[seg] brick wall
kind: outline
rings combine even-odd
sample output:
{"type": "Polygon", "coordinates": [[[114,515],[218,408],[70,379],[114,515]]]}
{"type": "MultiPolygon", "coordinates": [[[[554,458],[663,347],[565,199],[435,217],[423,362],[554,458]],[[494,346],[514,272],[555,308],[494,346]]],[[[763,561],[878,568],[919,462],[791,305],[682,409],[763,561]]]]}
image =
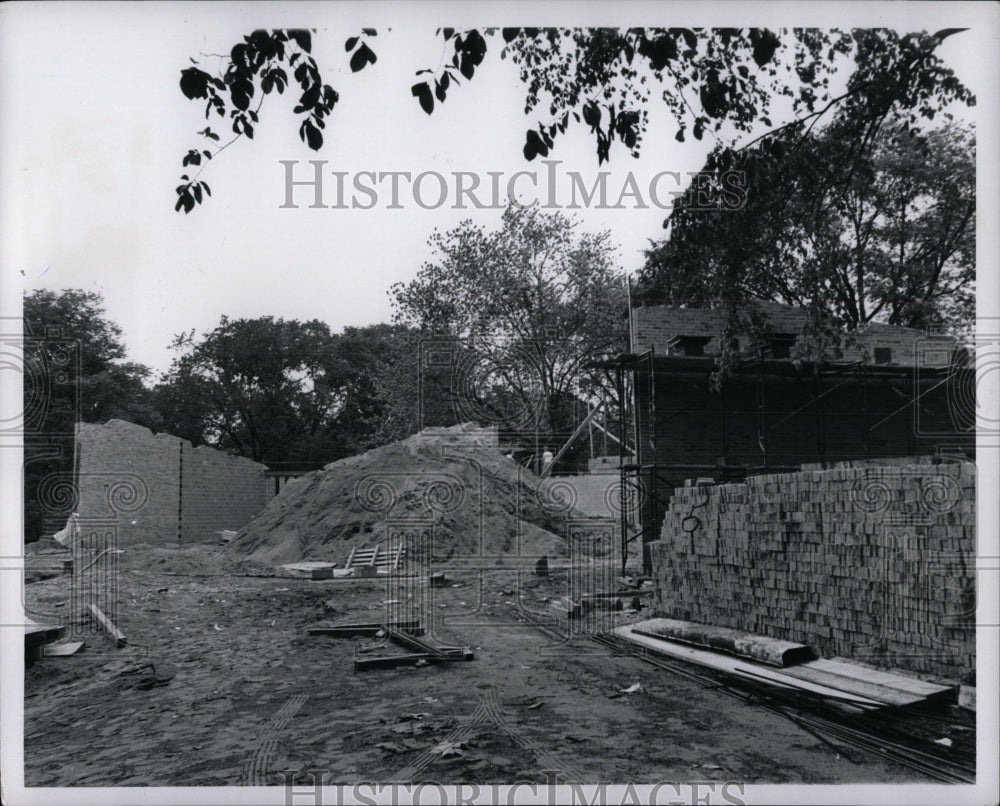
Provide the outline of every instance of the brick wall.
{"type": "Polygon", "coordinates": [[[263,465],[202,446],[194,449],[189,442],[168,434],[154,434],[144,427],[118,420],[112,420],[103,425],[81,423],[77,430],[77,457],[76,484],[77,510],[82,518],[103,518],[118,515],[118,537],[121,544],[213,540],[215,530],[241,528],[264,507],[268,496],[263,465]]]}
{"type": "Polygon", "coordinates": [[[650,544],[660,613],[672,617],[734,628],[811,645],[826,657],[837,655],[954,680],[967,679],[975,667],[974,595],[975,587],[975,465],[966,463],[885,467],[849,467],[750,477],[743,483],[676,489],[663,523],[660,540],[650,544]]]}

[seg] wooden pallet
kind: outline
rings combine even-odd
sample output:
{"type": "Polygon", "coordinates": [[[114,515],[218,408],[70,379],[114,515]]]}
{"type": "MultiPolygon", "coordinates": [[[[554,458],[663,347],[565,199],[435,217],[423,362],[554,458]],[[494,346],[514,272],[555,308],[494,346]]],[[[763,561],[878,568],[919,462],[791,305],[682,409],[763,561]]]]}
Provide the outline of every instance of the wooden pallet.
{"type": "Polygon", "coordinates": [[[346,568],[374,567],[379,571],[386,573],[391,573],[397,570],[406,552],[405,546],[401,545],[388,548],[380,544],[374,547],[364,548],[353,548],[345,564],[346,568]]]}

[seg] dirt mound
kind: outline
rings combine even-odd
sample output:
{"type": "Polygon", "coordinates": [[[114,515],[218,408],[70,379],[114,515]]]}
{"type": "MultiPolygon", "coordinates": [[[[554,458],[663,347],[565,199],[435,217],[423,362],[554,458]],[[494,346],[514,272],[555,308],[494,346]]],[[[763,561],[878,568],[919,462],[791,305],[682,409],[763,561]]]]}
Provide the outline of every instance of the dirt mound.
{"type": "Polygon", "coordinates": [[[323,469],[294,480],[226,547],[227,554],[273,564],[309,560],[344,563],[353,548],[372,547],[410,525],[424,528],[433,523],[432,559],[441,560],[467,555],[500,556],[514,554],[557,556],[566,553],[565,526],[567,519],[584,517],[560,499],[558,486],[548,485],[504,455],[479,432],[458,426],[450,429],[429,429],[405,440],[330,464],[323,469]]]}

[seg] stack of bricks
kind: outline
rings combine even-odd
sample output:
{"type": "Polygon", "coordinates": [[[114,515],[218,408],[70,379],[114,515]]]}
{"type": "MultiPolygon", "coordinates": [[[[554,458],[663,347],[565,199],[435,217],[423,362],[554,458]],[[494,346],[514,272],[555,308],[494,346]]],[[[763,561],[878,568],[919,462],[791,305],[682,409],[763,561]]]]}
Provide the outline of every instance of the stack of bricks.
{"type": "Polygon", "coordinates": [[[975,465],[966,462],[950,464],[839,468],[750,477],[745,483],[676,489],[664,521],[661,539],[651,545],[658,609],[665,616],[732,628],[811,645],[825,656],[840,656],[954,681],[970,679],[975,667],[975,465]]]}

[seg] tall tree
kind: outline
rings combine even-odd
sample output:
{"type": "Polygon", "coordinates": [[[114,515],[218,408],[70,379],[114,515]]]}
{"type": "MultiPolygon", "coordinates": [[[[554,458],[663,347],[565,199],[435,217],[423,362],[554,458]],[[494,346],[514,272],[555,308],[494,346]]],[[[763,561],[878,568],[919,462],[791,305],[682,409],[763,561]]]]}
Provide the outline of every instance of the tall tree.
{"type": "Polygon", "coordinates": [[[862,150],[841,138],[844,121],[813,134],[790,129],[781,136],[742,153],[719,148],[710,157],[705,171],[713,178],[678,200],[669,220],[669,236],[649,249],[639,288],[647,299],[695,305],[759,298],[809,308],[835,330],[850,332],[871,321],[964,334],[972,326],[975,297],[975,143],[970,129],[953,124],[924,131],[897,120],[882,127],[862,150]],[[723,177],[735,171],[746,178],[745,205],[727,205],[723,177]],[[691,204],[694,192],[702,194],[700,205],[691,204]]]}
{"type": "Polygon", "coordinates": [[[40,487],[47,476],[72,472],[74,430],[77,422],[102,422],[116,417],[156,429],[162,423],[145,383],[150,371],[144,366],[126,361],[121,328],[107,317],[101,295],[76,289],[58,291],[37,290],[25,295],[23,302],[24,491],[25,539],[32,540],[61,527],[69,512],[39,498],[40,487]]]}
{"type": "Polygon", "coordinates": [[[180,353],[156,392],[170,431],[198,443],[203,443],[263,462],[289,459],[305,440],[317,445],[330,435],[329,427],[343,402],[346,371],[342,359],[334,349],[334,339],[327,325],[316,320],[304,322],[263,317],[252,319],[233,319],[223,316],[218,327],[196,340],[193,332],[179,335],[172,346],[180,353]]]}
{"type": "Polygon", "coordinates": [[[401,434],[386,425],[405,416],[407,405],[416,402],[394,398],[390,390],[415,386],[415,365],[412,376],[399,371],[399,364],[412,336],[406,327],[385,324],[347,328],[337,335],[324,322],[276,319],[268,316],[251,319],[233,319],[223,316],[218,327],[197,339],[192,332],[176,337],[174,347],[179,353],[155,394],[166,421],[166,429],[176,435],[278,467],[322,465],[410,433],[408,421],[401,434]]]}
{"type": "Polygon", "coordinates": [[[500,229],[490,231],[467,220],[451,231],[434,233],[429,242],[436,254],[409,283],[396,283],[391,289],[397,322],[419,328],[424,334],[455,339],[455,385],[469,412],[482,411],[485,419],[516,431],[559,432],[573,428],[577,396],[594,397],[605,379],[588,364],[625,349],[627,338],[627,299],[624,276],[618,265],[609,233],[580,233],[575,222],[560,214],[510,206],[504,212],[500,229]]]}
{"type": "MultiPolygon", "coordinates": [[[[887,29],[822,30],[812,29],[562,28],[438,29],[444,51],[440,66],[417,70],[417,81],[406,90],[428,115],[462,84],[472,80],[496,37],[502,37],[500,56],[516,64],[526,90],[524,114],[540,113],[544,119],[526,129],[523,153],[527,160],[548,155],[558,137],[573,125],[585,125],[593,136],[599,162],[607,161],[616,141],[634,155],[639,153],[655,91],[677,125],[676,139],[683,141],[688,132],[700,140],[706,133],[731,140],[763,126],[770,129],[773,100],[790,97],[796,120],[813,124],[832,110],[845,109],[862,124],[854,134],[862,139],[893,110],[902,110],[911,120],[931,117],[954,102],[973,103],[975,99],[934,52],[943,40],[961,31],[955,29],[901,34],[887,29]],[[831,96],[830,75],[853,61],[845,91],[831,96]]],[[[198,133],[203,139],[181,159],[185,171],[176,190],[176,209],[187,213],[206,200],[211,191],[201,176],[209,161],[238,138],[252,139],[265,98],[298,84],[294,114],[299,117],[298,136],[315,151],[322,147],[324,130],[340,98],[336,89],[325,83],[314,55],[311,30],[255,30],[233,46],[227,57],[203,57],[181,71],[180,89],[188,99],[205,102],[205,118],[232,129],[223,137],[209,126],[198,133]]],[[[377,30],[364,28],[343,43],[352,73],[377,64],[377,30]]]]}
{"type": "MultiPolygon", "coordinates": [[[[125,360],[126,352],[120,327],[107,318],[101,294],[75,289],[57,291],[37,290],[26,295],[23,302],[24,334],[32,368],[42,374],[46,391],[46,404],[49,417],[75,417],[74,411],[79,407],[79,419],[85,422],[99,422],[116,417],[154,427],[159,418],[151,404],[145,383],[151,374],[147,367],[125,360]],[[69,361],[54,361],[55,353],[69,361]]],[[[26,384],[32,379],[30,374],[25,377],[26,384]]]]}

